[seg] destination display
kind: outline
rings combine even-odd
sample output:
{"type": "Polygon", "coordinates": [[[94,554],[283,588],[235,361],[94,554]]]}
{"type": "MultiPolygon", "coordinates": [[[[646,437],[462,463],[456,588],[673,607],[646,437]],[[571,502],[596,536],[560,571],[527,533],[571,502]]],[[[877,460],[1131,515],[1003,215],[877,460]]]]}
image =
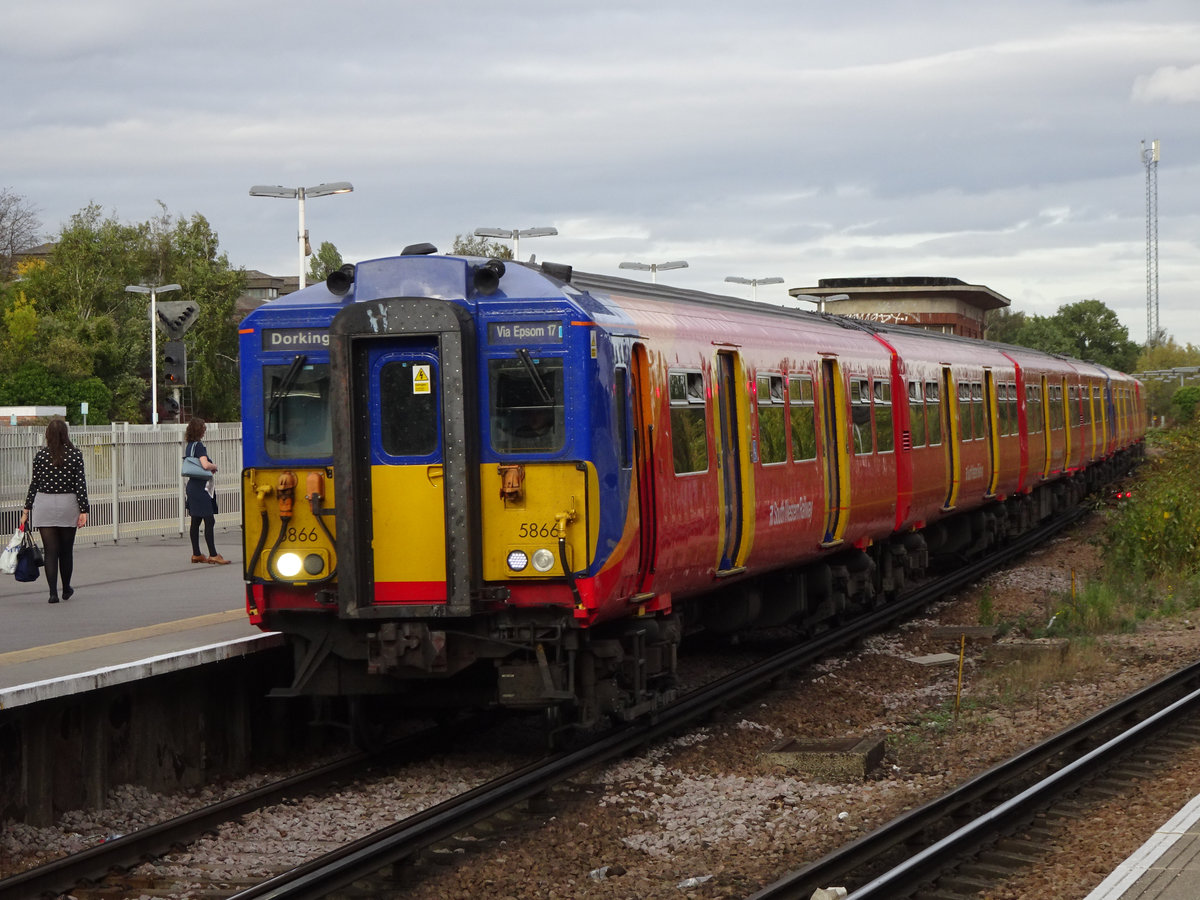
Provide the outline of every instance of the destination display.
{"type": "Polygon", "coordinates": [[[262,339],[262,350],[267,351],[279,351],[313,349],[327,349],[329,345],[329,333],[327,329],[296,328],[285,328],[283,329],[263,329],[261,333],[262,339]]]}
{"type": "Polygon", "coordinates": [[[488,342],[493,345],[520,345],[532,343],[562,343],[562,323],[558,321],[519,321],[515,322],[492,322],[488,324],[488,342]]]}

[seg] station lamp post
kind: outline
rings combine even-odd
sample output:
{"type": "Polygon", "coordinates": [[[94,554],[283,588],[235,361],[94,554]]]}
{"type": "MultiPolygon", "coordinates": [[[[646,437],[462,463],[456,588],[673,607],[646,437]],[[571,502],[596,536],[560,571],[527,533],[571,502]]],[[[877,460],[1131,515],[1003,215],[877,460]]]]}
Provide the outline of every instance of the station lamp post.
{"type": "Polygon", "coordinates": [[[157,320],[157,314],[156,303],[158,294],[182,289],[180,285],[174,284],[148,286],[140,285],[127,285],[124,291],[150,295],[150,309],[149,313],[151,337],[151,386],[152,390],[151,413],[151,423],[154,427],[158,427],[157,386],[157,342],[156,338],[157,320]]]}
{"type": "Polygon", "coordinates": [[[733,283],[749,285],[752,287],[752,299],[757,300],[757,286],[783,283],[784,279],[780,277],[752,278],[746,278],[738,276],[728,276],[724,280],[729,283],[733,283]]]}
{"type": "Polygon", "coordinates": [[[687,261],[670,261],[661,263],[623,262],[619,263],[619,268],[646,271],[651,271],[651,282],[656,284],[656,275],[658,271],[664,270],[684,268],[688,267],[687,261]]]}
{"type": "Polygon", "coordinates": [[[298,244],[299,268],[298,289],[304,289],[306,285],[306,258],[310,253],[307,231],[305,221],[305,199],[349,192],[354,190],[351,183],[344,181],[320,184],[316,186],[308,187],[288,188],[281,186],[257,185],[250,188],[249,192],[250,196],[290,199],[298,199],[299,215],[298,244]]]}
{"type": "Polygon", "coordinates": [[[791,295],[796,300],[814,303],[818,307],[816,311],[823,314],[825,311],[825,305],[827,301],[842,301],[850,299],[850,295],[845,293],[826,296],[819,296],[800,293],[791,295]]]}
{"type": "Polygon", "coordinates": [[[553,236],[558,234],[557,229],[553,227],[535,227],[524,229],[481,228],[474,229],[473,235],[477,237],[489,237],[505,239],[511,239],[513,243],[513,259],[519,261],[519,238],[524,237],[553,236]]]}

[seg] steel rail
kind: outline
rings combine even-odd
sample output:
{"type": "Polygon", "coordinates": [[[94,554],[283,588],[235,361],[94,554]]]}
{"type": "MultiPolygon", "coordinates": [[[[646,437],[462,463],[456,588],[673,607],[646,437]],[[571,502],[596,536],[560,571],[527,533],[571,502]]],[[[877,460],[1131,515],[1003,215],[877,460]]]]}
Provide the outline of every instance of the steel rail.
{"type": "Polygon", "coordinates": [[[683,728],[742,695],[796,667],[812,663],[834,649],[840,648],[973,580],[985,572],[1030,549],[1087,513],[1081,506],[1011,542],[985,560],[976,562],[919,588],[898,602],[854,618],[853,622],[818,635],[802,644],[687,694],[646,722],[634,722],[577,751],[562,752],[314,859],[273,878],[233,895],[229,900],[321,900],[337,890],[408,857],[427,846],[461,832],[483,819],[546,791],[551,786],[683,728]]]}
{"type": "Polygon", "coordinates": [[[428,730],[397,740],[375,754],[353,753],[312,770],[269,783],[253,790],[103,843],[0,880],[0,900],[25,900],[38,896],[58,896],[77,882],[98,880],[111,870],[131,867],[170,851],[172,847],[192,841],[205,832],[233,819],[292,797],[302,796],[341,778],[361,778],[366,768],[420,758],[456,739],[466,729],[477,727],[477,718],[436,729],[428,730]]]}

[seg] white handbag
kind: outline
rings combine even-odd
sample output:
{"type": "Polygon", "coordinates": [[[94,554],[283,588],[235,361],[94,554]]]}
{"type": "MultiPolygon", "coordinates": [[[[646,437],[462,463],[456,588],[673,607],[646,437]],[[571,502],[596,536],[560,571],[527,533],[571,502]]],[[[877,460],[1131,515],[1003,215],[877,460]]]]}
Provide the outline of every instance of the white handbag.
{"type": "Polygon", "coordinates": [[[22,529],[18,526],[4,550],[0,554],[0,572],[7,574],[13,574],[16,568],[18,551],[21,545],[23,533],[22,529]]]}

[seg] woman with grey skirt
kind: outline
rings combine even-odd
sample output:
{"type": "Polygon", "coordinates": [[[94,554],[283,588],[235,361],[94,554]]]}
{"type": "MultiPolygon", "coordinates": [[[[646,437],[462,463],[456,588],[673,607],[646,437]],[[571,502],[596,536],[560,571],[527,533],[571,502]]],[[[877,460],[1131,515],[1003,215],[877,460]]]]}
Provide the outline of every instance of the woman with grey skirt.
{"type": "Polygon", "coordinates": [[[38,529],[43,542],[46,574],[49,587],[49,603],[59,603],[58,583],[60,571],[62,578],[62,600],[69,600],[74,593],[71,583],[73,571],[73,549],[77,529],[87,524],[89,508],[82,452],[70,441],[66,421],[55,419],[48,424],[45,435],[46,445],[34,457],[31,481],[21,518],[22,525],[28,521],[32,512],[32,525],[38,529]]]}

